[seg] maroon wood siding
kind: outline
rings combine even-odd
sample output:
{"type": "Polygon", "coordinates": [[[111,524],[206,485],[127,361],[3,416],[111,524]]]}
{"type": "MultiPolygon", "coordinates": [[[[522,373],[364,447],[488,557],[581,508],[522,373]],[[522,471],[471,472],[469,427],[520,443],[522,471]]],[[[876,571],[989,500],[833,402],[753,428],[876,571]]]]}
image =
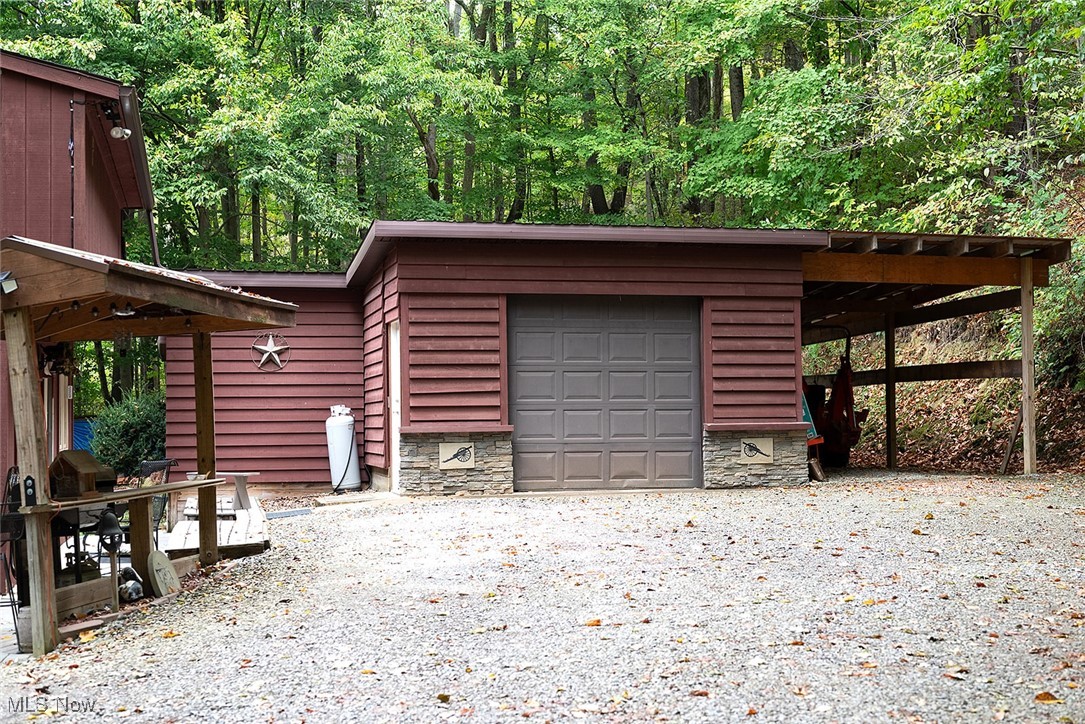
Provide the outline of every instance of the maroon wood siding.
{"type": "Polygon", "coordinates": [[[121,205],[112,189],[111,168],[86,132],[87,106],[81,102],[96,100],[80,91],[6,69],[0,76],[0,186],[0,236],[17,235],[113,256],[122,256],[121,205]],[[74,181],[68,153],[69,135],[74,138],[76,153],[74,181]],[[73,98],[77,102],[72,113],[68,104],[73,98]],[[74,201],[74,233],[72,218],[74,201]]]}
{"type": "Polygon", "coordinates": [[[409,430],[424,430],[428,428],[466,422],[477,429],[507,424],[506,397],[504,381],[506,377],[507,351],[504,337],[505,297],[499,294],[411,294],[402,296],[406,318],[401,320],[401,333],[406,342],[404,366],[406,381],[403,427],[409,430]]]}
{"type": "Polygon", "coordinates": [[[397,269],[394,253],[386,259],[380,274],[371,279],[364,292],[363,372],[364,380],[364,405],[362,416],[364,423],[364,460],[371,467],[384,469],[388,468],[387,366],[388,362],[387,335],[387,324],[399,318],[399,301],[397,287],[397,269]]]}
{"type": "Polygon", "coordinates": [[[799,304],[802,292],[801,260],[799,250],[679,245],[666,247],[577,244],[507,244],[414,241],[398,246],[399,289],[407,315],[402,332],[406,343],[405,380],[409,380],[403,425],[414,430],[484,429],[508,424],[504,303],[507,294],[619,294],[703,297],[702,323],[704,422],[708,425],[747,422],[765,424],[793,422],[801,419],[800,384],[799,304]]]}
{"type": "Polygon", "coordinates": [[[796,351],[800,348],[796,323],[799,317],[798,299],[754,297],[710,297],[703,300],[702,333],[705,368],[711,372],[704,375],[704,420],[711,423],[736,423],[753,420],[760,423],[794,421],[801,418],[799,391],[800,362],[796,351]]]}
{"type": "MultiPolygon", "coordinates": [[[[358,420],[363,407],[363,315],[355,290],[260,289],[262,293],[299,304],[296,328],[281,330],[290,347],[290,360],[282,371],[267,372],[257,369],[252,360],[251,345],[260,334],[248,332],[215,335],[213,341],[215,386],[216,450],[219,470],[260,471],[257,483],[330,483],[325,422],[332,404],[351,406],[358,420]]],[[[191,341],[186,336],[168,339],[167,366],[167,455],[179,459],[182,471],[195,469],[195,415],[191,341]]],[[[363,437],[363,426],[358,423],[356,433],[360,445],[363,437]]]]}

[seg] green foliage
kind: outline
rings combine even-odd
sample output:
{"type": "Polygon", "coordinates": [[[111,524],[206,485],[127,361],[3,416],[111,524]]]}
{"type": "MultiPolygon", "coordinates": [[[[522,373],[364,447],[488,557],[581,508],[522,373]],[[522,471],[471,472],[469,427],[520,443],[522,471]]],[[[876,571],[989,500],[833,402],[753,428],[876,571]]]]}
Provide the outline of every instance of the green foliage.
{"type": "Polygon", "coordinates": [[[165,394],[161,391],[128,394],[121,401],[105,407],[98,416],[91,451],[101,462],[112,467],[121,475],[131,475],[138,471],[139,462],[146,459],[161,459],[165,457],[165,394]]]}

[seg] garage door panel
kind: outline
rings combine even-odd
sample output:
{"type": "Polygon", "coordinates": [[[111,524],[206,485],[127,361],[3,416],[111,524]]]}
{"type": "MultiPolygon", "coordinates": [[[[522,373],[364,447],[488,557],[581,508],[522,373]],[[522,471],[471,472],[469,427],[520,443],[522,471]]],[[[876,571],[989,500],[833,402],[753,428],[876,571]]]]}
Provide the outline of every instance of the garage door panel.
{"type": "Polygon", "coordinates": [[[514,401],[519,402],[550,403],[556,403],[558,399],[557,373],[553,371],[533,371],[520,369],[514,372],[515,380],[512,388],[515,392],[514,401]]]}
{"type": "Polygon", "coordinates": [[[565,452],[563,457],[564,477],[566,481],[581,483],[588,483],[601,486],[604,481],[604,474],[603,470],[604,454],[602,449],[585,451],[565,452]]]}
{"type": "Polygon", "coordinates": [[[519,452],[514,457],[514,464],[518,480],[529,483],[533,482],[550,483],[561,475],[558,464],[559,458],[555,451],[542,451],[540,452],[519,452]]]}
{"type": "Polygon", "coordinates": [[[669,362],[692,363],[697,353],[694,335],[689,333],[684,334],[678,333],[656,333],[654,340],[654,347],[655,353],[653,361],[658,362],[669,362]]]}
{"type": "Polygon", "coordinates": [[[555,364],[558,358],[557,345],[558,336],[556,332],[534,331],[517,331],[511,335],[510,352],[513,358],[525,362],[533,362],[551,364],[555,364]]]}
{"type": "Polygon", "coordinates": [[[655,474],[655,479],[659,481],[684,481],[696,476],[696,469],[699,465],[699,457],[687,450],[676,450],[672,451],[658,451],[654,452],[655,474]]]}
{"type": "Polygon", "coordinates": [[[609,439],[622,441],[635,440],[649,441],[649,421],[650,415],[648,409],[633,409],[629,410],[610,410],[609,415],[609,439]]]}
{"type": "Polygon", "coordinates": [[[691,410],[654,410],[655,438],[673,440],[673,439],[690,440],[694,439],[696,422],[694,414],[691,410]]]}
{"type": "Polygon", "coordinates": [[[518,432],[518,438],[526,442],[536,443],[541,442],[556,444],[560,440],[559,416],[558,411],[554,409],[547,410],[530,410],[520,411],[515,418],[515,425],[518,432]]]}
{"type": "Polygon", "coordinates": [[[567,297],[545,303],[534,297],[511,298],[508,306],[510,343],[509,372],[514,465],[517,490],[699,486],[701,480],[699,306],[694,300],[617,297],[567,297]]]}
{"type": "Polygon", "coordinates": [[[655,399],[669,402],[674,401],[691,402],[695,401],[696,382],[691,372],[685,371],[675,371],[671,372],[654,372],[655,399]]]}
{"type": "Polygon", "coordinates": [[[562,373],[562,396],[564,400],[602,402],[604,394],[603,375],[601,371],[571,371],[562,373]]]}
{"type": "Polygon", "coordinates": [[[628,372],[610,372],[608,376],[609,390],[609,399],[613,402],[646,402],[649,398],[649,374],[645,371],[632,371],[628,372]]]}
{"type": "Polygon", "coordinates": [[[596,409],[592,410],[565,410],[562,415],[563,425],[561,432],[563,438],[573,441],[595,440],[600,441],[604,440],[603,417],[602,410],[596,409]]]}
{"type": "Polygon", "coordinates": [[[610,451],[608,460],[610,468],[609,473],[611,479],[629,482],[638,482],[647,483],[651,476],[649,465],[649,453],[642,451],[627,452],[623,451],[610,451]]]}
{"type": "Polygon", "coordinates": [[[612,333],[608,335],[609,347],[608,362],[621,362],[646,363],[649,358],[649,337],[647,333],[612,333]]]}
{"type": "Polygon", "coordinates": [[[562,352],[563,356],[561,362],[600,362],[602,358],[602,351],[603,345],[602,334],[597,332],[564,332],[562,336],[563,344],[562,352]]]}

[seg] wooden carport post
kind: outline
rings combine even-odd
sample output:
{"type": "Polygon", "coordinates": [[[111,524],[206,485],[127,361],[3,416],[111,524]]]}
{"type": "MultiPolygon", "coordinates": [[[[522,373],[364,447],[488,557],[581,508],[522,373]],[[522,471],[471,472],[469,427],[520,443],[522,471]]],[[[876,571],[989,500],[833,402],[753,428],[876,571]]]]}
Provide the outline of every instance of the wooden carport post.
{"type": "MultiPolygon", "coordinates": [[[[192,335],[193,345],[197,471],[211,478],[216,476],[215,424],[211,333],[199,332],[192,335]]],[[[217,532],[217,495],[215,486],[199,488],[198,497],[200,561],[203,566],[215,564],[219,559],[217,532]]]]}
{"type": "Polygon", "coordinates": [[[28,476],[34,479],[37,489],[37,506],[22,509],[25,514],[33,654],[41,656],[57,647],[58,639],[55,595],[54,564],[50,523],[53,511],[49,506],[47,447],[44,435],[45,427],[44,409],[40,388],[33,318],[28,306],[3,311],[4,330],[7,343],[9,375],[16,441],[16,450],[20,466],[20,482],[28,476]]]}
{"type": "Polygon", "coordinates": [[[1022,349],[1021,374],[1022,384],[1022,417],[1024,474],[1031,475],[1037,472],[1036,429],[1035,424],[1035,368],[1033,312],[1034,300],[1033,269],[1033,259],[1029,257],[1021,257],[1021,327],[1022,349]]]}
{"type": "Polygon", "coordinates": [[[885,396],[886,448],[886,465],[889,470],[896,469],[897,465],[896,382],[895,349],[895,336],[896,328],[895,315],[891,312],[885,314],[885,369],[886,373],[885,396]]]}

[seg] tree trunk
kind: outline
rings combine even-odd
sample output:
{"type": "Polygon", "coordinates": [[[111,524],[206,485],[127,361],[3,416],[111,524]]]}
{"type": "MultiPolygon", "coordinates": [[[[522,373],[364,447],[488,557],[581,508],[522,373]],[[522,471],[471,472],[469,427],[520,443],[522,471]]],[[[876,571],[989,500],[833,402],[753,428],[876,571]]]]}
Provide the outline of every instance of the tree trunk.
{"type": "Polygon", "coordinates": [[[744,103],[745,97],[745,93],[743,69],[741,65],[734,65],[729,68],[728,75],[728,80],[732,120],[736,121],[740,118],[744,103]]]}
{"type": "MultiPolygon", "coordinates": [[[[464,166],[462,184],[462,191],[463,221],[474,221],[475,217],[473,203],[471,198],[473,187],[476,162],[475,158],[476,148],[474,134],[470,131],[466,131],[464,145],[464,166]]],[[[469,114],[467,118],[467,126],[471,127],[472,118],[469,114]]]]}
{"type": "MultiPolygon", "coordinates": [[[[593,214],[599,215],[606,214],[610,211],[603,185],[592,180],[599,176],[599,158],[597,153],[592,152],[585,161],[585,166],[589,180],[586,190],[593,214]]],[[[595,132],[597,125],[595,108],[596,92],[589,77],[586,81],[586,86],[582,93],[582,99],[585,103],[585,109],[582,113],[582,124],[586,134],[595,132]]]]}
{"type": "Polygon", "coordinates": [[[806,59],[803,50],[795,40],[789,38],[785,41],[783,46],[785,67],[789,70],[794,71],[800,70],[804,67],[806,59]]]}
{"type": "Polygon", "coordinates": [[[298,261],[298,224],[300,212],[300,202],[296,194],[293,199],[291,208],[288,219],[288,235],[290,260],[292,264],[296,265],[298,261]]]}
{"type": "Polygon", "coordinates": [[[263,250],[262,227],[261,200],[259,187],[258,186],[253,189],[251,196],[251,224],[252,262],[261,264],[264,260],[263,250]]]}
{"type": "MultiPolygon", "coordinates": [[[[513,198],[505,223],[512,223],[522,218],[526,204],[527,172],[522,136],[523,128],[522,116],[523,106],[521,80],[517,65],[510,65],[507,71],[507,87],[511,101],[509,115],[510,125],[514,133],[514,146],[513,150],[514,164],[513,198]]],[[[504,43],[503,50],[509,56],[516,46],[515,29],[513,14],[513,2],[506,0],[503,4],[504,26],[504,43]]]]}
{"type": "Polygon", "coordinates": [[[436,124],[431,122],[424,127],[412,109],[407,108],[406,112],[416,132],[417,137],[423,148],[427,173],[427,193],[433,201],[440,201],[440,167],[436,147],[436,124]]]}
{"type": "Polygon", "coordinates": [[[366,175],[366,147],[361,134],[355,134],[355,178],[356,202],[359,211],[364,215],[368,212],[368,205],[366,175]]]}
{"type": "Polygon", "coordinates": [[[93,343],[95,355],[95,360],[97,373],[102,399],[107,405],[112,401],[106,371],[106,365],[103,345],[100,340],[95,340],[93,343]]]}

